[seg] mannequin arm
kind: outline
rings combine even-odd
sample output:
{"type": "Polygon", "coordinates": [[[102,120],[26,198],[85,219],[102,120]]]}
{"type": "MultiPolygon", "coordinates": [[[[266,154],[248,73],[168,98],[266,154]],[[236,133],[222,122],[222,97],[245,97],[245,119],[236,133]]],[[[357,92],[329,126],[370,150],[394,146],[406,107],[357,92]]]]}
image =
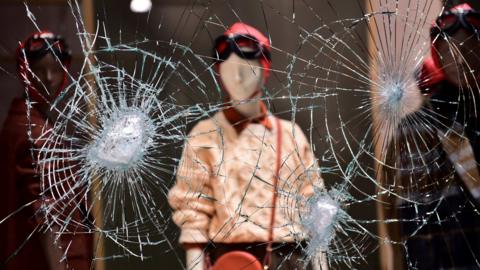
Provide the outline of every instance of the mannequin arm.
{"type": "Polygon", "coordinates": [[[54,244],[55,238],[53,231],[47,231],[40,236],[40,240],[44,253],[46,259],[51,270],[65,270],[68,268],[63,260],[62,262],[63,254],[63,250],[54,244]]]}
{"type": "Polygon", "coordinates": [[[193,247],[186,250],[186,269],[191,270],[204,270],[205,268],[205,263],[203,251],[200,247],[193,247]]]}
{"type": "Polygon", "coordinates": [[[313,270],[328,270],[328,264],[326,256],[326,254],[322,252],[319,252],[312,260],[312,262],[313,270]]]}

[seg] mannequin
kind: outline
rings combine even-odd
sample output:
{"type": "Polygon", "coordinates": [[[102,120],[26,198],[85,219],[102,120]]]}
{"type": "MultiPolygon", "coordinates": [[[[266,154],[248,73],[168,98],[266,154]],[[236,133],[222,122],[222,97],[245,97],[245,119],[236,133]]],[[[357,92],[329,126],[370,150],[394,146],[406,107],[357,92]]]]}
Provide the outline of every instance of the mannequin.
{"type": "MultiPolygon", "coordinates": [[[[273,193],[273,185],[264,183],[273,181],[273,173],[277,156],[278,132],[282,133],[279,181],[279,187],[288,187],[287,193],[295,192],[306,197],[313,195],[313,186],[321,186],[323,182],[318,172],[316,161],[307,139],[299,127],[295,124],[270,115],[261,99],[262,95],[261,90],[268,77],[271,63],[269,40],[255,28],[242,23],[236,23],[217,39],[214,53],[219,82],[226,96],[226,106],[211,118],[200,122],[193,128],[185,145],[181,163],[177,171],[177,181],[169,193],[169,202],[174,210],[173,220],[181,229],[180,242],[186,250],[186,269],[203,270],[214,264],[219,257],[228,252],[240,250],[250,252],[261,262],[264,257],[270,218],[272,214],[271,200],[273,193]]],[[[306,237],[298,223],[286,215],[285,211],[277,207],[275,211],[275,223],[273,233],[274,252],[270,269],[304,269],[302,251],[298,245],[306,237]],[[292,254],[287,261],[285,254],[292,254]]],[[[286,198],[279,195],[278,203],[284,206],[286,198]]]]}
{"type": "MultiPolygon", "coordinates": [[[[260,89],[262,88],[263,82],[261,66],[258,60],[249,60],[243,59],[235,54],[231,54],[227,59],[219,65],[219,76],[222,84],[233,107],[241,114],[249,118],[253,119],[261,115],[260,99],[261,95],[260,89]]],[[[198,246],[194,246],[186,249],[186,255],[187,269],[196,270],[204,270],[205,266],[203,248],[198,246]]],[[[244,51],[249,49],[245,46],[244,51]]]]}
{"type": "MultiPolygon", "coordinates": [[[[35,156],[45,145],[45,131],[53,128],[49,121],[51,104],[64,88],[67,81],[67,73],[71,58],[67,44],[63,38],[47,31],[33,33],[17,47],[17,61],[18,75],[28,97],[13,100],[0,136],[0,171],[2,171],[2,193],[0,197],[0,219],[19,211],[0,225],[0,259],[2,263],[2,269],[14,270],[21,269],[60,269],[90,269],[93,255],[93,237],[80,225],[85,218],[80,206],[83,196],[70,197],[65,196],[65,200],[70,200],[69,208],[64,207],[57,213],[69,213],[72,221],[65,231],[75,233],[61,233],[59,226],[53,225],[46,231],[39,230],[45,223],[43,209],[46,204],[57,203],[51,187],[39,180],[39,175],[50,167],[52,162],[46,162],[40,167],[35,156]],[[70,209],[73,204],[79,209],[70,209]],[[27,101],[31,103],[31,107],[27,108],[27,101]]],[[[56,169],[66,165],[62,162],[55,162],[56,169]]]]}
{"type": "Polygon", "coordinates": [[[401,195],[385,197],[385,219],[397,219],[410,221],[386,224],[388,238],[396,242],[405,243],[405,246],[396,245],[392,246],[393,255],[390,264],[395,269],[406,269],[409,263],[419,269],[478,269],[480,220],[477,212],[480,204],[478,163],[480,155],[478,115],[478,75],[480,42],[478,38],[478,31],[480,24],[480,15],[467,4],[463,4],[446,11],[438,17],[432,29],[431,56],[426,58],[420,71],[418,85],[425,98],[423,108],[401,121],[393,140],[389,146],[387,163],[391,168],[385,168],[383,178],[394,193],[401,195]]]}

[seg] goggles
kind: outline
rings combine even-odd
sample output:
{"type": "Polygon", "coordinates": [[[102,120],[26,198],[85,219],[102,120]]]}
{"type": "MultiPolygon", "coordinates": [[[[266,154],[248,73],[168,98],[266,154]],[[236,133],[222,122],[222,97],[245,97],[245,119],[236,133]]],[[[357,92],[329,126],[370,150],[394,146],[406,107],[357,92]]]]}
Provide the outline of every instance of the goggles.
{"type": "Polygon", "coordinates": [[[458,29],[462,27],[474,33],[478,34],[480,30],[480,15],[477,11],[471,10],[459,10],[457,11],[447,11],[437,18],[436,22],[436,26],[432,28],[431,36],[435,36],[441,33],[446,33],[444,34],[450,35],[454,34],[458,29]]]}
{"type": "Polygon", "coordinates": [[[229,57],[232,52],[244,59],[250,59],[248,60],[264,58],[269,61],[271,61],[270,51],[254,37],[250,35],[224,35],[219,37],[215,41],[215,46],[213,58],[217,61],[225,61],[229,57]]]}
{"type": "Polygon", "coordinates": [[[24,45],[24,49],[27,59],[38,59],[44,56],[46,53],[51,52],[56,56],[62,61],[66,61],[70,60],[71,54],[67,47],[64,39],[60,36],[55,36],[49,33],[44,33],[40,34],[36,34],[29,38],[24,45]]]}

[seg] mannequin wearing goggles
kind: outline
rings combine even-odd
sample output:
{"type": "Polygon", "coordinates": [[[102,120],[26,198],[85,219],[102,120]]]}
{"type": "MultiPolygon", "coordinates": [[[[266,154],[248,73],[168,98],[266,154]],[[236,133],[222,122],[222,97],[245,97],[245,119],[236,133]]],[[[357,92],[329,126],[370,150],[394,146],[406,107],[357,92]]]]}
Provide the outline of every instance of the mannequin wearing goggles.
{"type": "Polygon", "coordinates": [[[19,75],[27,91],[30,98],[38,103],[45,104],[50,102],[56,98],[64,87],[67,80],[67,69],[69,68],[71,60],[71,55],[67,45],[63,38],[48,31],[34,33],[17,47],[17,67],[19,75]]]}
{"type": "Polygon", "coordinates": [[[253,118],[261,114],[260,105],[261,90],[268,77],[271,61],[268,39],[256,30],[249,28],[247,32],[246,27],[240,24],[235,24],[231,29],[216,39],[214,50],[214,57],[222,88],[227,95],[227,99],[240,113],[246,117],[253,118]]]}

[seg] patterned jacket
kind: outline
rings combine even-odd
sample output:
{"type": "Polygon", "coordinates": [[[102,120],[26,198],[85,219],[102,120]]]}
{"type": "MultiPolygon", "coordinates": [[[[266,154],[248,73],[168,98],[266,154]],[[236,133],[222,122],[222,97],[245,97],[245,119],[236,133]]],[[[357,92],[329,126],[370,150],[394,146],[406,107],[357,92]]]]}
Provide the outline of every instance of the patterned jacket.
{"type": "MultiPolygon", "coordinates": [[[[180,243],[202,244],[210,241],[222,243],[246,243],[267,241],[270,216],[272,207],[273,181],[277,151],[277,132],[282,132],[280,180],[278,187],[279,197],[276,207],[276,217],[274,229],[274,242],[292,242],[306,237],[299,224],[300,204],[313,193],[313,187],[323,185],[314,156],[306,137],[298,126],[288,121],[280,120],[281,126],[272,125],[271,129],[259,123],[251,123],[239,134],[226,118],[224,112],[219,112],[210,119],[199,122],[190,133],[184,147],[182,159],[177,172],[177,181],[169,193],[169,201],[174,211],[173,220],[181,228],[180,243]]],[[[267,116],[271,123],[275,123],[273,116],[267,116]]]]}

